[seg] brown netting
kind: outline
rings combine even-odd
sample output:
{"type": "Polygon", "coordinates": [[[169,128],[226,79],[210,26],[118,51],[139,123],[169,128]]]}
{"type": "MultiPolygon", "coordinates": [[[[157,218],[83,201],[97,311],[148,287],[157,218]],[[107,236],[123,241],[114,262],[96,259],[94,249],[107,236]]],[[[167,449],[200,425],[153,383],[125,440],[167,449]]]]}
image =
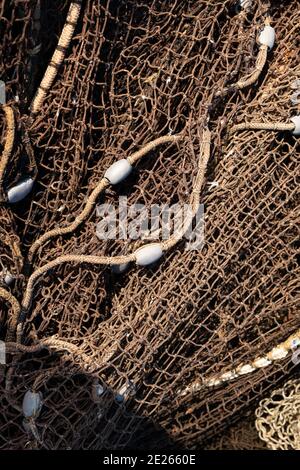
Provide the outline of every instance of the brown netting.
{"type": "MultiPolygon", "coordinates": [[[[9,271],[15,279],[8,285],[2,275],[1,287],[13,297],[1,293],[0,340],[8,340],[6,365],[1,368],[0,399],[0,448],[156,448],[175,444],[189,449],[204,445],[255,405],[262,396],[292,371],[291,351],[300,344],[297,283],[298,261],[297,141],[290,118],[300,113],[296,94],[300,76],[298,57],[300,12],[297,0],[268,2],[260,0],[246,2],[207,0],[150,0],[16,1],[0,0],[1,30],[0,79],[6,82],[7,104],[14,112],[16,131],[14,146],[1,183],[4,195],[1,205],[1,272],[9,271]],[[204,203],[205,212],[205,239],[201,249],[186,251],[184,240],[163,245],[163,258],[152,268],[137,268],[134,251],[149,240],[98,240],[96,203],[117,205],[119,196],[127,196],[129,205],[204,203]],[[126,181],[113,187],[103,177],[107,168],[118,159],[131,158],[139,150],[162,136],[164,140],[145,152],[126,181]],[[9,204],[6,192],[26,176],[34,181],[33,191],[18,204],[9,204]],[[31,419],[23,416],[22,401],[27,391],[42,395],[42,407],[31,419]],[[272,50],[259,43],[259,31],[270,24],[276,29],[276,43],[272,50]],[[120,263],[131,260],[128,270],[119,276],[106,263],[120,263]]],[[[5,149],[8,124],[1,112],[1,152],[5,149]]]]}
{"type": "Polygon", "coordinates": [[[221,435],[214,439],[209,445],[205,447],[205,450],[266,450],[267,448],[266,444],[259,437],[258,432],[255,427],[255,422],[251,413],[240,422],[232,426],[221,435]]]}

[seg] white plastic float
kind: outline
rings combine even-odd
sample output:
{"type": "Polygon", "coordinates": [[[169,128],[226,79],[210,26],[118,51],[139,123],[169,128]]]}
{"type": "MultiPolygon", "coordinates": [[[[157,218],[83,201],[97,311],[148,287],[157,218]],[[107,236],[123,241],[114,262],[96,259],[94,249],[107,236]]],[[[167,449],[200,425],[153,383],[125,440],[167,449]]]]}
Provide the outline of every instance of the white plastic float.
{"type": "Polygon", "coordinates": [[[292,135],[300,135],[300,115],[296,116],[295,116],[291,118],[291,121],[294,123],[295,127],[295,128],[292,133],[294,134],[292,135]]]}
{"type": "Polygon", "coordinates": [[[252,1],[254,0],[240,0],[240,2],[239,2],[242,9],[249,9],[252,5],[252,1]]]}
{"type": "Polygon", "coordinates": [[[273,27],[267,25],[264,28],[261,32],[259,36],[259,43],[262,45],[267,45],[270,50],[273,48],[275,41],[275,31],[273,27]]]}
{"type": "Polygon", "coordinates": [[[153,243],[148,245],[147,245],[140,248],[135,252],[136,260],[136,264],[139,266],[146,266],[151,264],[155,262],[160,259],[163,254],[163,252],[160,244],[158,243],[153,243]]]}
{"type": "Polygon", "coordinates": [[[132,171],[132,167],[129,162],[125,159],[122,159],[112,164],[106,171],[104,175],[105,178],[113,185],[117,184],[124,180],[131,172],[132,171]]]}
{"type": "Polygon", "coordinates": [[[36,418],[39,414],[41,410],[42,406],[42,395],[43,394],[30,391],[27,391],[24,396],[22,407],[24,417],[27,418],[36,418]]]}
{"type": "Polygon", "coordinates": [[[259,358],[254,361],[254,366],[258,368],[262,368],[267,366],[271,364],[273,362],[271,361],[267,358],[259,358]]]}
{"type": "Polygon", "coordinates": [[[8,202],[12,204],[20,201],[24,199],[31,191],[33,187],[34,181],[31,177],[22,180],[14,186],[7,191],[7,196],[8,202]]]}

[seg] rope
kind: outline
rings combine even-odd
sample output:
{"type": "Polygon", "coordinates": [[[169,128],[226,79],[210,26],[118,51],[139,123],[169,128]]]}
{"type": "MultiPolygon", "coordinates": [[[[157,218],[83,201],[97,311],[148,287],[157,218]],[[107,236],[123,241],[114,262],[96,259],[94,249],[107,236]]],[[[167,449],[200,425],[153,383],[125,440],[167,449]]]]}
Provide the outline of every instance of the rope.
{"type": "Polygon", "coordinates": [[[299,329],[285,341],[277,345],[263,357],[259,356],[250,363],[242,364],[235,368],[229,371],[221,373],[211,378],[204,378],[202,382],[197,381],[177,393],[180,395],[186,395],[189,393],[197,391],[206,387],[213,387],[236,379],[243,375],[246,375],[263,368],[267,367],[277,360],[283,359],[294,350],[295,346],[300,344],[300,329],[299,329]]]}
{"type": "Polygon", "coordinates": [[[65,24],[60,37],[58,44],[48,67],[47,68],[40,85],[30,107],[32,114],[35,114],[39,112],[46,96],[50,89],[57,75],[60,66],[65,58],[66,52],[70,44],[75,29],[77,24],[80,13],[82,0],[76,0],[71,3],[65,24]]]}
{"type": "Polygon", "coordinates": [[[14,337],[17,326],[17,322],[21,311],[21,308],[19,303],[17,299],[8,291],[0,287],[0,297],[10,303],[13,311],[13,313],[11,317],[8,322],[7,341],[11,341],[14,337]]]}
{"type": "Polygon", "coordinates": [[[247,123],[241,123],[234,126],[230,129],[230,133],[233,133],[244,130],[260,130],[281,131],[293,131],[295,128],[295,124],[291,122],[291,123],[272,122],[266,123],[253,121],[255,122],[247,123]]]}
{"type": "Polygon", "coordinates": [[[99,363],[95,363],[93,359],[88,355],[80,350],[80,347],[66,341],[58,339],[57,336],[53,336],[41,341],[37,345],[27,346],[19,343],[14,342],[10,342],[6,343],[6,351],[12,354],[19,353],[19,352],[28,354],[35,353],[39,352],[45,349],[56,352],[66,351],[70,354],[80,356],[85,364],[85,369],[89,372],[95,372],[95,370],[100,369],[109,360],[112,355],[111,351],[104,355],[103,360],[99,363]]]}
{"type": "Polygon", "coordinates": [[[179,134],[175,135],[168,135],[160,137],[148,143],[141,149],[134,153],[126,159],[132,165],[139,161],[140,159],[152,150],[158,146],[165,143],[171,143],[176,142],[182,140],[183,136],[182,134],[179,134]]]}
{"type": "Polygon", "coordinates": [[[206,170],[208,161],[210,156],[211,132],[207,129],[203,131],[203,139],[201,143],[200,156],[201,154],[200,161],[198,167],[198,172],[196,176],[190,198],[190,204],[192,208],[191,216],[186,220],[182,231],[177,235],[172,236],[167,240],[161,243],[162,250],[167,251],[174,247],[177,243],[181,240],[188,229],[199,208],[200,204],[200,194],[206,170]]]}
{"type": "Polygon", "coordinates": [[[108,179],[103,178],[92,192],[88,199],[86,204],[83,210],[75,219],[71,224],[65,227],[54,229],[47,232],[34,242],[32,246],[30,247],[28,257],[29,261],[32,261],[34,255],[38,248],[44,244],[51,238],[66,234],[71,233],[76,230],[79,225],[88,217],[93,209],[96,202],[99,196],[109,185],[108,179]]]}
{"type": "MultiPolygon", "coordinates": [[[[54,229],[47,232],[34,242],[32,246],[30,247],[28,256],[29,262],[31,262],[36,251],[51,238],[74,232],[83,221],[90,215],[99,196],[111,183],[104,177],[90,195],[83,210],[70,225],[66,226],[66,227],[54,229]]],[[[183,135],[181,134],[170,136],[163,136],[152,141],[146,144],[144,147],[127,158],[127,161],[132,165],[138,161],[149,152],[158,146],[164,143],[172,143],[183,139],[183,135]]]]}
{"type": "Polygon", "coordinates": [[[238,89],[240,90],[252,85],[257,81],[264,68],[267,61],[268,47],[267,45],[261,45],[260,48],[256,61],[255,69],[254,70],[252,74],[247,78],[241,79],[234,85],[233,86],[238,89]]]}
{"type": "MultiPolygon", "coordinates": [[[[223,95],[227,93],[228,91],[233,90],[241,90],[247,87],[253,85],[257,81],[261,74],[266,64],[267,60],[268,50],[268,46],[262,44],[259,49],[254,70],[247,78],[243,78],[239,80],[234,84],[230,85],[221,92],[218,93],[223,95]]],[[[265,20],[264,25],[266,26],[270,26],[270,17],[268,16],[265,20]]]]}
{"type": "MultiPolygon", "coordinates": [[[[28,281],[22,304],[23,313],[27,312],[31,304],[36,281],[44,274],[50,270],[62,264],[71,262],[80,263],[87,263],[97,265],[118,265],[128,263],[136,260],[136,253],[127,255],[110,257],[104,257],[88,255],[64,255],[59,257],[34,271],[28,281]]],[[[191,221],[198,211],[199,205],[199,196],[204,177],[205,172],[210,155],[211,132],[207,129],[203,131],[203,139],[201,143],[201,147],[198,171],[193,188],[190,199],[192,207],[192,214],[185,225],[182,232],[178,235],[170,238],[166,241],[161,243],[162,250],[166,251],[175,246],[177,242],[181,240],[191,221]]],[[[162,143],[173,142],[183,138],[181,134],[176,136],[167,136],[159,138],[149,143],[139,151],[132,155],[131,161],[135,162],[142,158],[146,153],[162,143]]],[[[89,198],[88,202],[84,210],[80,215],[73,223],[72,227],[81,222],[90,212],[98,196],[105,186],[109,184],[106,179],[102,179],[89,198]]],[[[70,231],[71,225],[62,229],[57,229],[47,233],[36,242],[32,247],[37,246],[49,238],[49,234],[54,235],[61,234],[63,229],[65,234],[70,231]]],[[[18,327],[21,332],[26,318],[23,318],[18,327]]],[[[14,318],[14,322],[18,322],[18,318],[14,318]]],[[[19,332],[17,338],[23,333],[19,332]]]]}
{"type": "MultiPolygon", "coordinates": [[[[267,45],[260,45],[260,47],[258,55],[256,61],[255,68],[253,72],[248,78],[241,79],[233,86],[236,88],[240,90],[252,85],[257,81],[265,66],[267,61],[268,47],[267,45]]],[[[266,26],[270,26],[271,21],[270,16],[265,17],[264,25],[266,26]]]]}
{"type": "Polygon", "coordinates": [[[11,107],[4,105],[3,108],[6,120],[6,135],[4,148],[0,160],[0,190],[2,190],[3,180],[6,168],[13,149],[15,134],[15,124],[14,115],[13,111],[11,107]]]}

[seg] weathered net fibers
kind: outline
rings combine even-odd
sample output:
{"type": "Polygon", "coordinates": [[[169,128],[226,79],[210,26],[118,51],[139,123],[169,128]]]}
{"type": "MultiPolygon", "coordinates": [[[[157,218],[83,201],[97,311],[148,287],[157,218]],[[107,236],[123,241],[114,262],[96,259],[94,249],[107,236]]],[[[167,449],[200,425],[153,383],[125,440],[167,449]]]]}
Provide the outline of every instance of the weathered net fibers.
{"type": "Polygon", "coordinates": [[[264,399],[260,402],[256,412],[256,427],[259,433],[260,438],[267,444],[268,448],[275,450],[300,450],[300,385],[299,378],[294,378],[286,383],[279,389],[272,392],[270,397],[264,399]]]}
{"type": "Polygon", "coordinates": [[[300,68],[297,61],[300,12],[297,0],[286,2],[247,1],[240,7],[236,1],[152,0],[14,1],[0,0],[1,30],[0,78],[6,85],[6,105],[1,108],[0,213],[0,339],[6,342],[6,364],[1,367],[0,400],[0,448],[88,448],[161,447],[174,444],[189,448],[202,446],[236,421],[293,370],[292,352],[300,345],[297,281],[298,263],[297,135],[295,118],[300,110],[296,94],[300,78],[300,68]],[[186,251],[182,234],[160,242],[162,257],[153,267],[137,267],[137,251],[150,240],[99,240],[96,234],[97,203],[117,204],[120,195],[128,197],[128,204],[192,204],[194,215],[202,202],[205,209],[205,237],[202,249],[186,251]],[[123,158],[134,168],[127,179],[114,187],[104,175],[108,167],[123,158]],[[13,205],[10,191],[24,179],[33,183],[28,195],[13,205]],[[277,34],[273,49],[262,43],[261,31],[272,26],[277,34]],[[24,416],[24,396],[29,391],[35,401],[35,411],[24,416]],[[128,270],[117,276],[111,266],[129,262],[128,270]]]}

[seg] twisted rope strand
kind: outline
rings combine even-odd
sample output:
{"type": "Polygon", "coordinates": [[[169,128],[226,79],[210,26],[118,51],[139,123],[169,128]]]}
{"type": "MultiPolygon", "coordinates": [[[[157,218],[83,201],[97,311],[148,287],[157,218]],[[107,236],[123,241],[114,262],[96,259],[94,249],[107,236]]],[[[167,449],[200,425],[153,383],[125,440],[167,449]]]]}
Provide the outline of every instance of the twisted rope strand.
{"type": "MultiPolygon", "coordinates": [[[[59,257],[34,271],[28,281],[22,304],[22,308],[23,312],[27,312],[30,307],[32,301],[35,283],[45,273],[59,265],[72,262],[79,263],[86,263],[98,265],[118,265],[128,263],[136,260],[136,254],[133,253],[128,255],[111,257],[107,256],[77,255],[64,255],[59,257]]],[[[179,234],[160,244],[163,251],[170,250],[177,242],[181,240],[197,211],[199,207],[199,200],[200,190],[202,185],[207,164],[210,154],[211,132],[207,129],[203,131],[203,140],[201,144],[201,154],[198,166],[198,172],[196,176],[194,185],[190,200],[192,205],[192,215],[185,225],[183,231],[179,234]]],[[[133,155],[133,161],[137,161],[141,158],[148,152],[159,144],[172,141],[177,140],[183,136],[177,135],[170,140],[170,136],[166,136],[149,143],[142,149],[133,155]]],[[[93,202],[96,198],[95,194],[99,194],[99,184],[92,194],[96,191],[93,197],[93,202]]],[[[22,330],[25,319],[22,319],[22,322],[18,325],[19,331],[22,330]]],[[[88,209],[86,205],[85,211],[90,211],[93,206],[90,202],[88,209]]],[[[108,180],[104,179],[100,181],[108,184],[108,180]]],[[[46,236],[50,233],[44,235],[44,241],[46,236]]],[[[64,229],[69,230],[70,226],[64,229]]],[[[80,221],[82,218],[82,212],[80,221]]]]}
{"type": "Polygon", "coordinates": [[[17,327],[17,322],[21,311],[21,307],[17,299],[8,291],[0,287],[0,297],[10,303],[13,311],[13,313],[8,322],[7,341],[10,341],[14,339],[15,332],[17,327]]]}
{"type": "Polygon", "coordinates": [[[156,147],[165,143],[170,143],[177,142],[183,139],[183,134],[176,134],[174,135],[168,135],[160,137],[148,143],[141,149],[137,151],[127,158],[127,161],[132,165],[139,161],[140,159],[152,150],[156,148],[156,147]]]}
{"type": "Polygon", "coordinates": [[[261,45],[259,51],[256,61],[255,69],[254,70],[252,74],[247,78],[241,79],[234,85],[234,87],[240,90],[252,85],[257,81],[261,74],[264,68],[267,61],[268,47],[267,45],[261,45]]]}
{"type": "MultiPolygon", "coordinates": [[[[99,196],[110,184],[106,178],[102,178],[97,186],[88,198],[87,202],[83,210],[70,225],[62,228],[59,228],[48,231],[33,243],[29,250],[28,259],[31,262],[36,251],[50,239],[62,235],[74,232],[81,223],[85,221],[92,211],[99,196]]],[[[137,162],[149,152],[158,146],[164,143],[172,143],[183,139],[183,135],[181,134],[170,136],[162,136],[148,143],[141,149],[131,155],[127,160],[131,165],[137,162]]]]}
{"type": "Polygon", "coordinates": [[[191,214],[185,221],[184,225],[182,229],[179,233],[174,235],[167,240],[161,243],[161,246],[164,252],[172,248],[182,239],[185,233],[186,233],[198,211],[200,204],[200,194],[203,183],[208,161],[210,156],[211,133],[207,128],[203,132],[203,139],[201,143],[200,155],[200,159],[198,167],[198,172],[196,176],[192,191],[190,196],[191,214]]]}
{"type": "Polygon", "coordinates": [[[23,345],[18,342],[10,342],[6,343],[6,351],[12,354],[20,352],[28,354],[29,353],[36,353],[46,349],[57,352],[66,351],[72,355],[80,356],[85,364],[85,368],[90,372],[94,372],[102,367],[109,360],[112,355],[111,351],[107,352],[100,363],[96,363],[90,356],[85,353],[77,346],[67,341],[58,339],[57,336],[53,336],[39,342],[38,344],[30,346],[23,345]]]}
{"type": "Polygon", "coordinates": [[[183,390],[179,391],[179,395],[183,396],[193,392],[198,391],[204,387],[213,387],[236,379],[243,375],[249,374],[260,369],[267,367],[277,360],[284,359],[287,355],[293,351],[295,347],[300,345],[300,329],[290,336],[283,342],[278,344],[264,356],[260,356],[249,363],[239,365],[238,367],[229,371],[221,373],[211,378],[204,378],[202,382],[196,381],[183,390]]]}
{"type": "Polygon", "coordinates": [[[31,262],[36,251],[50,239],[58,236],[74,232],[81,224],[90,214],[93,209],[96,202],[99,196],[109,185],[108,179],[103,178],[92,192],[87,201],[85,206],[83,210],[75,219],[72,223],[65,227],[53,229],[49,231],[44,234],[38,239],[33,243],[29,250],[28,258],[31,262]]]}
{"type": "Polygon", "coordinates": [[[15,135],[15,124],[14,115],[13,111],[11,107],[4,105],[3,108],[6,120],[6,134],[4,148],[0,160],[0,190],[2,190],[3,180],[5,172],[9,159],[11,155],[14,143],[15,135]]]}
{"type": "Polygon", "coordinates": [[[32,114],[35,114],[39,112],[46,96],[48,93],[57,75],[58,70],[64,59],[68,48],[72,39],[74,31],[76,27],[80,13],[82,1],[80,0],[76,0],[71,3],[65,24],[62,31],[58,44],[48,67],[47,68],[40,85],[30,107],[32,114]]]}
{"type": "MultiPolygon", "coordinates": [[[[269,46],[261,44],[260,47],[256,61],[255,68],[251,75],[247,78],[243,78],[238,81],[234,86],[235,88],[240,90],[252,85],[257,81],[261,74],[266,64],[267,60],[268,51],[268,47],[269,46]]],[[[265,17],[264,25],[266,26],[270,26],[271,20],[270,16],[265,17]]]]}
{"type": "Polygon", "coordinates": [[[241,123],[236,125],[231,128],[229,132],[233,133],[244,130],[260,130],[281,131],[293,131],[295,128],[295,124],[291,122],[292,123],[270,122],[266,123],[262,122],[258,122],[254,121],[255,122],[247,123],[241,123]]]}

